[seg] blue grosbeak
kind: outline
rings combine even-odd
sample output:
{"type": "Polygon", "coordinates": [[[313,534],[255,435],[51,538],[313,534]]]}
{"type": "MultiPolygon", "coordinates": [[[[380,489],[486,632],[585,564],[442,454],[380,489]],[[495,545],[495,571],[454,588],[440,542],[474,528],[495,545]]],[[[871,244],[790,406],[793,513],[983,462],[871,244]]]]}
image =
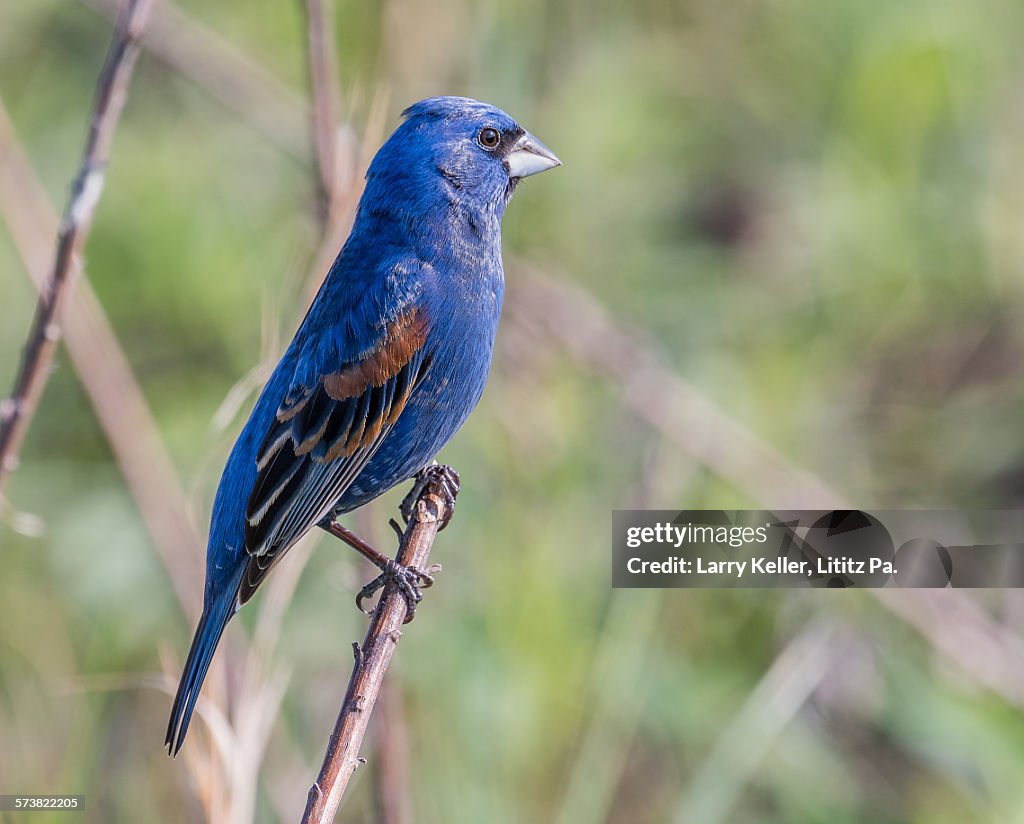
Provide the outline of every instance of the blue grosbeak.
{"type": "Polygon", "coordinates": [[[505,207],[520,179],[559,165],[559,159],[503,111],[470,98],[442,97],[420,101],[403,112],[406,118],[373,159],[351,232],[295,336],[261,394],[227,461],[216,495],[208,544],[204,606],[174,702],[165,742],[173,755],[182,745],[201,686],[225,625],[292,545],[315,525],[345,537],[416,599],[422,572],[400,568],[341,528],[334,520],[422,471],[467,418],[481,396],[489,370],[504,290],[500,226],[505,207]]]}

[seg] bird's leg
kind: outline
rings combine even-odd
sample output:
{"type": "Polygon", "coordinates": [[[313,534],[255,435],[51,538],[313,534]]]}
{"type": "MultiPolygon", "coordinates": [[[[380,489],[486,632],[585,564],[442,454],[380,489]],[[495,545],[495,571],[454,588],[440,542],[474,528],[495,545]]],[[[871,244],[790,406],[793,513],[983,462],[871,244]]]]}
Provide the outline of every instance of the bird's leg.
{"type": "Polygon", "coordinates": [[[320,525],[325,531],[344,542],[362,555],[379,569],[383,570],[390,559],[385,555],[377,550],[353,532],[345,527],[336,520],[332,519],[320,525]]]}
{"type": "Polygon", "coordinates": [[[450,466],[439,464],[435,461],[415,474],[413,486],[400,505],[400,512],[407,525],[412,518],[416,503],[424,489],[430,482],[436,482],[437,487],[445,499],[446,507],[446,514],[439,526],[437,531],[443,530],[448,524],[454,512],[456,497],[460,489],[460,477],[457,471],[450,466]]]}
{"type": "Polygon", "coordinates": [[[381,574],[363,587],[356,597],[356,606],[366,615],[372,612],[363,607],[363,601],[369,598],[388,583],[393,582],[402,594],[407,608],[405,623],[411,621],[415,613],[416,606],[422,599],[422,590],[429,587],[434,583],[434,579],[430,573],[439,571],[440,567],[433,565],[426,571],[410,566],[404,566],[375,549],[360,537],[333,519],[321,524],[321,528],[344,542],[357,551],[381,570],[381,574]]]}

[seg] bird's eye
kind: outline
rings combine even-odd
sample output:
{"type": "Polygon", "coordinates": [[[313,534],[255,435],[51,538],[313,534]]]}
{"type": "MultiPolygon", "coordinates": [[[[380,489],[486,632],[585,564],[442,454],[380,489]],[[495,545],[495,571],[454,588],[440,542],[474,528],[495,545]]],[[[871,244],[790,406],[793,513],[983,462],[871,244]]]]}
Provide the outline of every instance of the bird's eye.
{"type": "Polygon", "coordinates": [[[499,132],[493,128],[488,127],[481,130],[478,135],[478,142],[483,148],[490,151],[495,149],[499,145],[501,138],[499,132]]]}

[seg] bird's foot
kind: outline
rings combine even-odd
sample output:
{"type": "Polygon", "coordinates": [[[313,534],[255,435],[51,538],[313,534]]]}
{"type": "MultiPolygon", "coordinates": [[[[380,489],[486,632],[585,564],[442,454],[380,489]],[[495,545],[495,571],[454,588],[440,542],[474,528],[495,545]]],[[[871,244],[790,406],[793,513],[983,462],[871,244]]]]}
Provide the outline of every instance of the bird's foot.
{"type": "MultiPolygon", "coordinates": [[[[363,587],[356,597],[356,605],[364,614],[371,615],[371,610],[364,608],[363,603],[389,584],[393,584],[403,597],[407,608],[404,623],[409,623],[414,617],[417,604],[422,600],[424,590],[434,584],[433,575],[441,570],[440,564],[432,564],[425,571],[415,566],[405,566],[381,553],[332,518],[321,523],[321,527],[354,548],[381,570],[381,574],[363,587]]],[[[444,501],[444,517],[439,521],[438,530],[442,529],[449,523],[460,486],[460,477],[452,467],[433,463],[416,473],[414,486],[399,507],[406,525],[415,517],[419,500],[424,497],[437,496],[444,501]]],[[[389,522],[396,534],[400,549],[405,536],[401,526],[392,518],[389,522]]]]}
{"type": "Polygon", "coordinates": [[[445,510],[445,516],[439,525],[438,531],[444,529],[448,524],[454,512],[456,497],[460,489],[460,476],[454,468],[434,462],[420,470],[414,477],[414,484],[400,505],[400,512],[407,525],[414,515],[417,502],[426,487],[432,484],[443,497],[446,505],[445,510]]]}
{"type": "MultiPolygon", "coordinates": [[[[365,614],[370,615],[373,611],[363,607],[363,601],[371,597],[378,591],[393,581],[405,599],[407,611],[404,623],[411,621],[415,612],[416,605],[422,598],[422,590],[434,584],[433,573],[439,572],[442,567],[438,564],[431,565],[425,572],[415,567],[406,567],[375,549],[358,536],[333,519],[320,524],[324,530],[337,537],[358,551],[381,571],[380,575],[362,588],[356,598],[356,604],[359,610],[365,614]]],[[[401,530],[392,518],[391,523],[397,534],[400,543],[403,537],[401,530]]]]}
{"type": "Polygon", "coordinates": [[[373,612],[363,607],[363,601],[370,598],[389,583],[393,583],[402,595],[406,605],[406,615],[403,623],[408,623],[413,620],[417,604],[422,600],[423,595],[422,590],[431,587],[435,581],[432,573],[440,572],[441,567],[437,564],[430,565],[425,571],[413,566],[404,566],[389,558],[384,565],[381,574],[363,587],[356,597],[356,606],[365,614],[369,615],[373,612]]]}

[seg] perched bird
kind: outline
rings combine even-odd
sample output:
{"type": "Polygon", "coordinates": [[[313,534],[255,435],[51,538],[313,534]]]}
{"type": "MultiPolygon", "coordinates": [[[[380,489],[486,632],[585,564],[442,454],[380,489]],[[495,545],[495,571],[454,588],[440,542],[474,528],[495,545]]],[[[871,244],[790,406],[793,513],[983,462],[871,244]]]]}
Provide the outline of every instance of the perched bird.
{"type": "Polygon", "coordinates": [[[405,119],[372,160],[350,234],[296,334],[262,392],[229,457],[216,494],[208,543],[204,606],[172,708],[165,742],[172,756],[181,748],[205,676],[226,624],[288,550],[305,532],[318,525],[347,540],[382,568],[382,578],[397,580],[412,609],[427,575],[396,565],[335,523],[335,517],[358,507],[423,471],[463,423],[482,395],[490,365],[504,289],[500,226],[505,208],[520,179],[560,165],[555,155],[502,110],[468,98],[440,97],[420,101],[403,112],[405,119]]]}

